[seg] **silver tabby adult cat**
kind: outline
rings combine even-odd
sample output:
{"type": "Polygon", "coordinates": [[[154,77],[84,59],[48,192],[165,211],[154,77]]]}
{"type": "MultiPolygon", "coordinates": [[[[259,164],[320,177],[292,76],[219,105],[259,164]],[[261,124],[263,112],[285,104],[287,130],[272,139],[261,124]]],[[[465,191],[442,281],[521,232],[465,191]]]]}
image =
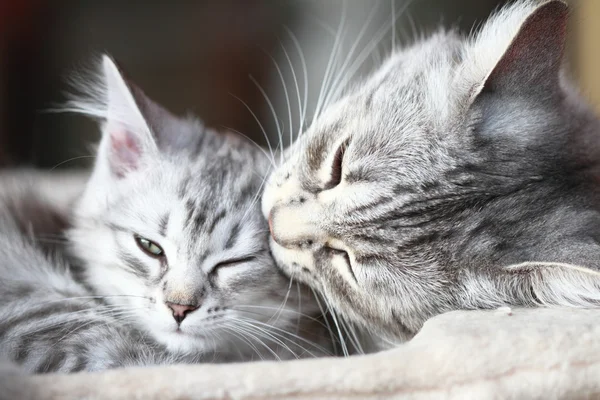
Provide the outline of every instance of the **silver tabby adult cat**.
{"type": "Polygon", "coordinates": [[[569,7],[561,1],[518,1],[494,14],[473,37],[463,37],[453,31],[442,31],[394,53],[367,79],[350,90],[318,116],[286,154],[286,160],[270,177],[262,200],[263,214],[269,220],[272,236],[271,248],[280,268],[321,292],[344,317],[393,338],[411,337],[430,316],[456,309],[493,308],[506,305],[600,307],[600,122],[566,77],[562,66],[569,7]]]}
{"type": "Polygon", "coordinates": [[[306,288],[296,287],[275,267],[268,248],[268,229],[260,214],[259,194],[269,163],[259,148],[234,134],[212,132],[193,119],[177,118],[148,99],[138,88],[125,81],[110,58],[103,57],[101,81],[85,88],[85,97],[71,103],[73,111],[89,114],[104,120],[94,168],[70,214],[46,196],[36,185],[19,182],[12,188],[3,187],[0,204],[0,357],[12,361],[28,372],[96,370],[123,366],[189,362],[292,358],[329,352],[311,340],[321,341],[322,328],[311,319],[318,316],[318,307],[306,288]],[[69,240],[54,245],[65,229],[69,240]]]}

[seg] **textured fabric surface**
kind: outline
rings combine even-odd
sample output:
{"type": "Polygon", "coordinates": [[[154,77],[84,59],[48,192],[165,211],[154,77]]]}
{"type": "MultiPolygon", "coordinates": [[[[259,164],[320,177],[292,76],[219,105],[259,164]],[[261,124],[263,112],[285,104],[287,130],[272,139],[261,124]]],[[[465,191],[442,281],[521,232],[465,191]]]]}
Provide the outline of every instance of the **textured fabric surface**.
{"type": "Polygon", "coordinates": [[[500,309],[491,311],[452,312],[431,319],[414,339],[396,349],[372,355],[340,359],[327,358],[286,362],[271,362],[219,365],[178,366],[113,370],[102,373],[67,375],[44,375],[17,379],[13,376],[0,380],[1,392],[13,395],[23,389],[18,398],[45,399],[155,399],[165,400],[188,399],[420,399],[439,398],[472,399],[583,399],[600,397],[600,310],[546,309],[512,310],[500,309]]]}

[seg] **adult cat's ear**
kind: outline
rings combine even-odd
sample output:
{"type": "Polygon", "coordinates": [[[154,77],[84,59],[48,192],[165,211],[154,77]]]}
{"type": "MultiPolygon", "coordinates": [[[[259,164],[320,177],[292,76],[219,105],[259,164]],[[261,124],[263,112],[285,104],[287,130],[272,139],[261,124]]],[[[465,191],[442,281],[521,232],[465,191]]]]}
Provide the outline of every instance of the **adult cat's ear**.
{"type": "Polygon", "coordinates": [[[464,292],[461,297],[465,308],[491,308],[509,305],[532,306],[555,306],[589,308],[600,306],[600,271],[583,265],[559,262],[536,262],[532,261],[503,266],[486,272],[472,273],[467,272],[463,277],[462,286],[464,292]]]}
{"type": "Polygon", "coordinates": [[[99,162],[106,162],[109,170],[115,177],[122,177],[128,172],[136,169],[144,162],[149,161],[160,152],[178,150],[189,146],[194,142],[199,140],[201,130],[196,122],[180,119],[148,98],[137,86],[125,79],[122,72],[110,57],[104,56],[102,62],[103,73],[105,88],[105,120],[99,152],[99,162]]]}
{"type": "Polygon", "coordinates": [[[520,292],[521,300],[534,305],[549,306],[584,307],[597,307],[600,303],[600,271],[585,266],[567,263],[551,262],[525,262],[518,264],[506,266],[502,269],[506,280],[513,280],[513,289],[525,284],[527,289],[520,292]]]}
{"type": "Polygon", "coordinates": [[[563,1],[552,0],[533,8],[529,3],[519,3],[498,15],[485,26],[473,44],[472,54],[482,57],[474,61],[475,68],[479,70],[480,82],[476,83],[473,99],[484,92],[505,93],[525,93],[529,95],[541,94],[547,95],[558,88],[561,63],[565,45],[568,16],[568,7],[563,1]],[[528,16],[521,22],[523,13],[528,16]]]}

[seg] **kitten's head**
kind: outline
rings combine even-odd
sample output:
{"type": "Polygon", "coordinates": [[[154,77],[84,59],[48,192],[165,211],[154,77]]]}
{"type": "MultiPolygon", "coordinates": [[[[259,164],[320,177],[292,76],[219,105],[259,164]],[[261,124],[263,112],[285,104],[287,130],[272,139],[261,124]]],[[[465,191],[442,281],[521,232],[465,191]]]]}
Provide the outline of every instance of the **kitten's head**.
{"type": "Polygon", "coordinates": [[[287,161],[272,174],[263,197],[263,213],[270,221],[273,254],[282,269],[321,291],[342,313],[354,320],[396,336],[413,334],[431,315],[457,308],[492,307],[507,304],[589,304],[600,299],[598,276],[578,274],[558,266],[533,264],[510,265],[527,262],[559,262],[598,267],[599,216],[589,201],[584,173],[597,144],[580,145],[589,137],[582,134],[596,121],[565,84],[560,72],[568,10],[563,2],[552,1],[539,5],[521,1],[496,14],[472,40],[444,31],[392,55],[371,77],[325,111],[287,152],[287,161]]]}
{"type": "MultiPolygon", "coordinates": [[[[148,332],[172,350],[193,352],[230,350],[225,345],[240,335],[250,338],[261,328],[271,324],[284,329],[296,323],[300,290],[289,293],[289,281],[274,265],[268,249],[268,227],[260,215],[259,194],[268,166],[261,151],[242,138],[230,134],[211,131],[195,120],[175,117],[147,98],[139,89],[125,81],[110,57],[103,58],[102,84],[87,89],[95,95],[93,101],[74,102],[76,110],[99,117],[104,121],[94,169],[84,193],[75,210],[74,227],[69,234],[74,252],[82,261],[86,280],[96,293],[114,305],[116,317],[148,332]]],[[[303,298],[302,313],[313,313],[315,304],[303,298]]],[[[242,344],[236,343],[233,350],[239,349],[242,344]]]]}

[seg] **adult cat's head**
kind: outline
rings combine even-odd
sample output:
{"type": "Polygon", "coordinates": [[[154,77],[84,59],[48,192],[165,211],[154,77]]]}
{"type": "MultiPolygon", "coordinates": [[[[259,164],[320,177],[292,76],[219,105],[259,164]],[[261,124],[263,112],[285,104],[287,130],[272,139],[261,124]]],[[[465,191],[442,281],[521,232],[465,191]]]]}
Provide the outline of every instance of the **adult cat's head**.
{"type": "Polygon", "coordinates": [[[600,219],[597,184],[600,136],[597,120],[565,81],[561,69],[568,11],[566,5],[558,0],[537,4],[521,1],[493,16],[473,38],[465,39],[452,32],[441,32],[393,54],[373,75],[323,113],[287,152],[287,161],[272,174],[263,197],[263,213],[270,221],[273,254],[283,270],[321,291],[347,317],[397,337],[414,333],[428,317],[451,309],[543,304],[600,305],[600,281],[598,274],[578,272],[576,267],[548,263],[570,263],[598,270],[600,266],[600,219]]]}
{"type": "MultiPolygon", "coordinates": [[[[95,98],[73,102],[75,110],[101,118],[104,122],[93,173],[75,210],[74,227],[69,234],[74,252],[83,262],[82,270],[89,285],[115,307],[115,313],[126,323],[148,332],[171,350],[193,352],[234,352],[252,348],[268,353],[255,339],[260,337],[270,345],[289,342],[282,332],[296,326],[301,289],[289,291],[290,281],[275,268],[268,247],[268,227],[260,215],[259,192],[269,164],[260,150],[244,139],[228,133],[216,133],[193,119],[176,117],[150,100],[136,87],[125,81],[110,58],[104,56],[101,83],[86,89],[95,98]],[[268,332],[272,325],[278,329],[271,340],[260,332],[268,332]]],[[[310,314],[316,310],[315,303],[304,297],[301,312],[310,314]]]]}

